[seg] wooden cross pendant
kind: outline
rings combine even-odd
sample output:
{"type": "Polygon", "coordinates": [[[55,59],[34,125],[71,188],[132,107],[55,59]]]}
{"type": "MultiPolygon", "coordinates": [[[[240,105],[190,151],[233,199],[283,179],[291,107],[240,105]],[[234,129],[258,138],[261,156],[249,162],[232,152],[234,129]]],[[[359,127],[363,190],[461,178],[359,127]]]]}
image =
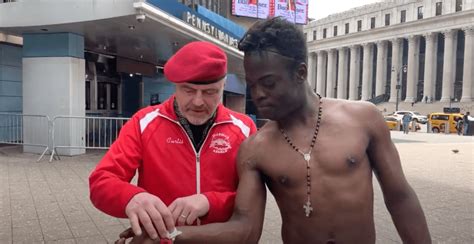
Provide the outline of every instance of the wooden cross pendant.
{"type": "Polygon", "coordinates": [[[302,207],[305,209],[305,213],[306,217],[309,217],[311,213],[313,210],[312,206],[311,208],[311,203],[309,199],[308,199],[304,206],[302,207]]]}

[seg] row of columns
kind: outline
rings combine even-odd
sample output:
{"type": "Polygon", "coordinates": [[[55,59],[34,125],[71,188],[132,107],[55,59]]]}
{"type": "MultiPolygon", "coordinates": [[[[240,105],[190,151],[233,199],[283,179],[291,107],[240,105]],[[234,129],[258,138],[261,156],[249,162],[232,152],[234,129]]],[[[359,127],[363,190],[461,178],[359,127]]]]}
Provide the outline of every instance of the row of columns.
{"type": "MultiPolygon", "coordinates": [[[[361,100],[367,100],[371,99],[373,83],[372,77],[373,71],[372,59],[375,47],[377,47],[375,96],[384,95],[387,73],[388,40],[383,40],[375,43],[367,43],[323,51],[319,51],[309,55],[309,81],[313,88],[322,95],[327,97],[354,100],[358,100],[358,90],[360,73],[360,48],[363,48],[361,100]],[[336,72],[337,62],[339,67],[336,72]],[[339,53],[339,60],[336,59],[339,53]],[[348,59],[350,51],[350,61],[348,59]]],[[[453,95],[456,70],[457,30],[447,30],[442,33],[445,39],[444,48],[444,65],[443,69],[441,102],[448,102],[453,95]]],[[[424,35],[426,43],[423,96],[434,101],[435,91],[436,70],[442,67],[437,67],[437,32],[431,32],[424,35]]],[[[408,57],[407,72],[406,95],[405,102],[415,102],[417,97],[417,85],[419,78],[420,35],[413,35],[408,37],[408,57]]],[[[473,100],[474,94],[473,88],[474,76],[474,26],[461,29],[465,32],[465,42],[463,84],[461,102],[469,102],[473,100]]],[[[402,72],[403,37],[390,40],[392,47],[392,68],[393,74],[390,81],[390,102],[395,102],[397,98],[396,88],[399,81],[397,75],[402,72]]]]}

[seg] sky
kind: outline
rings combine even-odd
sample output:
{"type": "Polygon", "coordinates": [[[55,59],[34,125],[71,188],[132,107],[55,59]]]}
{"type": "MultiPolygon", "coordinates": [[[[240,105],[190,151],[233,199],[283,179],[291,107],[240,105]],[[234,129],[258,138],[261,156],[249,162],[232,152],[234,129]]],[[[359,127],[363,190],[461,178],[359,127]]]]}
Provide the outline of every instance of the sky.
{"type": "Polygon", "coordinates": [[[320,19],[326,17],[331,14],[342,12],[350,9],[356,7],[376,2],[380,2],[382,0],[309,0],[309,12],[308,14],[309,18],[320,19]]]}

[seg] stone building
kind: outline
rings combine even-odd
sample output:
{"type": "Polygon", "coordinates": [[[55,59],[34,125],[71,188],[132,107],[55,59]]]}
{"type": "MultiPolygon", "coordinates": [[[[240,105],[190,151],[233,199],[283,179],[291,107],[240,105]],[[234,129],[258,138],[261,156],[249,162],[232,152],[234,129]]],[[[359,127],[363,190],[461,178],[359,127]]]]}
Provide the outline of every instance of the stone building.
{"type": "Polygon", "coordinates": [[[449,102],[453,101],[472,102],[474,94],[474,0],[386,0],[381,2],[359,7],[318,20],[311,22],[303,28],[308,42],[308,81],[317,92],[326,97],[354,100],[374,100],[396,102],[398,89],[400,101],[411,103],[416,102],[449,102]]]}

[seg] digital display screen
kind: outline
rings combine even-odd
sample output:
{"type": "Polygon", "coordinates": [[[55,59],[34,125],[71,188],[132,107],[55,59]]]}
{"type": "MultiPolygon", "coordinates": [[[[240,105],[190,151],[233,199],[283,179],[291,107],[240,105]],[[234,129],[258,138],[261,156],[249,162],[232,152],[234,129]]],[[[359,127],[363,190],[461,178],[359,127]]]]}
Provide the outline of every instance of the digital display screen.
{"type": "Polygon", "coordinates": [[[302,24],[306,24],[308,19],[308,6],[309,0],[232,0],[232,14],[238,16],[242,16],[262,19],[266,19],[270,17],[278,16],[282,16],[287,20],[293,23],[302,24]]]}

